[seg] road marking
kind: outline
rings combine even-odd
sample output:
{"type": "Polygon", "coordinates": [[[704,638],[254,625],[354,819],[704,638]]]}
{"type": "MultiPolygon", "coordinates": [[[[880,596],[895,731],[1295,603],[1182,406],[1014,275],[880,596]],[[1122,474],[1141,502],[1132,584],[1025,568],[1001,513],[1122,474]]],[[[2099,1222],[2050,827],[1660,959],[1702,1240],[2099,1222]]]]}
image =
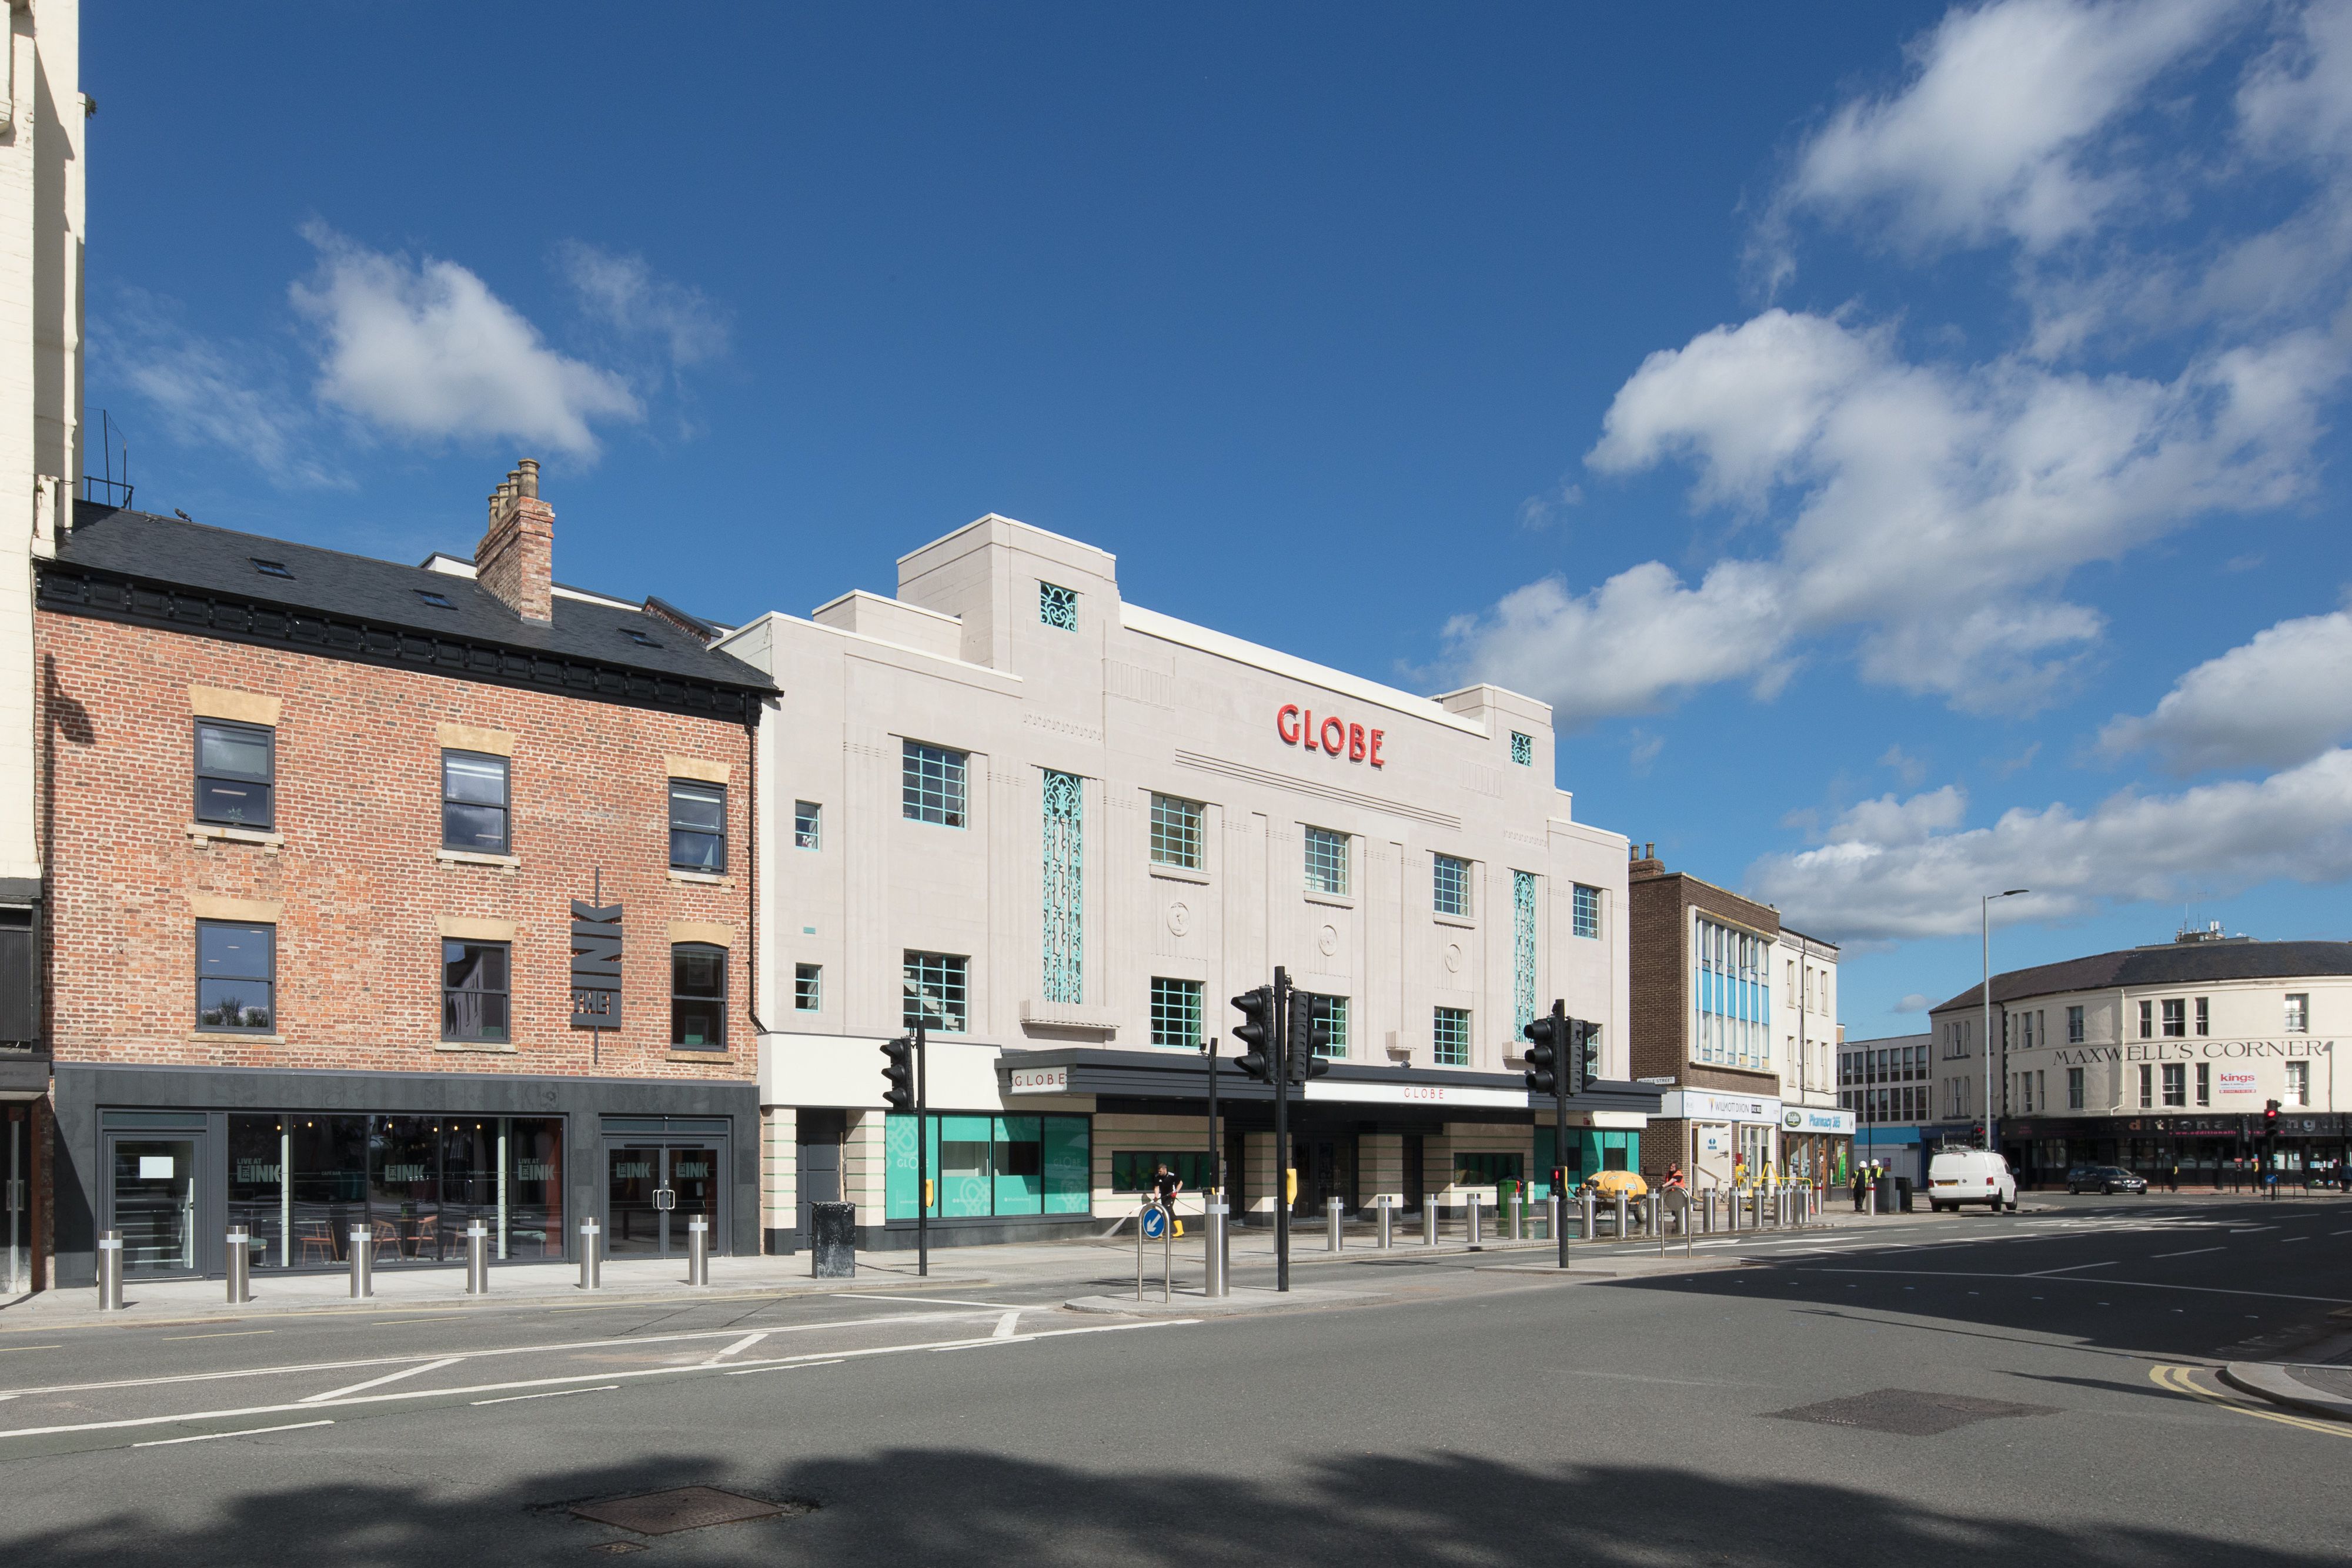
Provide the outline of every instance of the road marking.
{"type": "Polygon", "coordinates": [[[1946,1271],[1842,1269],[1829,1269],[1817,1271],[1838,1273],[1868,1274],[1898,1277],[1910,1273],[1923,1277],[1971,1278],[2016,1281],[2032,1278],[2054,1278],[2055,1282],[2101,1283],[2110,1287],[2137,1288],[2258,1297],[2275,1300],[2312,1301],[2333,1305],[2352,1305],[2352,1299],[2277,1292],[2126,1281],[2076,1281],[2066,1276],[2006,1274],[1983,1271],[1946,1271]]]}
{"type": "Polygon", "coordinates": [[[470,1405],[475,1407],[513,1402],[567,1396],[574,1395],[596,1392],[617,1391],[619,1385],[607,1385],[596,1387],[569,1389],[471,1401],[470,1405]]]}
{"type": "Polygon", "coordinates": [[[730,1371],[725,1375],[731,1376],[737,1376],[783,1371],[801,1370],[809,1368],[842,1364],[841,1358],[824,1360],[755,1366],[730,1371]]]}
{"type": "MultiPolygon", "coordinates": [[[[341,1401],[331,1407],[347,1408],[409,1400],[452,1397],[589,1382],[598,1376],[626,1380],[677,1375],[709,1369],[689,1364],[510,1381],[458,1387],[377,1393],[341,1401]]],[[[330,1406],[299,1402],[277,1405],[0,1430],[0,1439],[89,1431],[127,1429],[168,1424],[313,1410],[330,1406]]],[[[992,1340],[969,1338],[779,1358],[761,1365],[780,1366],[831,1359],[844,1361],[992,1343],[992,1340]]],[[[1015,1343],[1066,1337],[1198,1325],[1204,1320],[1180,1318],[1043,1331],[996,1343],[1015,1343]]]]}
{"type": "Polygon", "coordinates": [[[2116,1260],[2073,1265],[2044,1270],[2039,1270],[2018,1277],[2024,1278],[2045,1278],[2084,1270],[2117,1266],[2116,1260]]]}
{"type": "Polygon", "coordinates": [[[184,1444],[331,1426],[336,1423],[331,1419],[319,1420],[235,1431],[140,1442],[131,1445],[133,1448],[184,1444]]]}
{"type": "Polygon", "coordinates": [[[2165,1254],[2154,1255],[2152,1260],[2205,1254],[2226,1249],[2221,1247],[2212,1247],[2165,1254]]]}
{"type": "Polygon", "coordinates": [[[250,1331],[225,1331],[214,1333],[161,1337],[163,1342],[172,1342],[225,1337],[247,1337],[272,1333],[275,1330],[265,1329],[250,1331]]]}
{"type": "Polygon", "coordinates": [[[2232,1228],[2229,1233],[2233,1235],[2256,1233],[2278,1228],[2273,1224],[2255,1227],[2238,1228],[2232,1228]]]}
{"type": "Polygon", "coordinates": [[[2150,1379],[2169,1391],[2184,1394],[2199,1401],[2245,1416],[2339,1437],[2352,1437],[2352,1427],[2339,1422],[2309,1418],[2273,1410],[2251,1408],[2243,1403],[2214,1395],[2198,1386],[2192,1379],[2196,1368],[2161,1365],[2150,1367],[2150,1379]]]}
{"type": "Polygon", "coordinates": [[[745,1335],[732,1343],[716,1352],[701,1364],[708,1366],[717,1365],[723,1359],[735,1354],[765,1339],[768,1335],[768,1331],[756,1331],[745,1335]]]}
{"type": "Polygon", "coordinates": [[[1003,1310],[1007,1304],[929,1297],[906,1297],[877,1294],[866,1292],[832,1292],[828,1294],[832,1299],[934,1304],[1003,1310]]]}
{"type": "Polygon", "coordinates": [[[0,1348],[0,1354],[8,1354],[26,1351],[40,1351],[62,1348],[62,1344],[11,1346],[0,1348]]]}
{"type": "Polygon", "coordinates": [[[1016,1330],[1021,1312],[1017,1310],[1005,1312],[998,1321],[991,1336],[995,1339],[1006,1339],[1012,1337],[1016,1330]]]}
{"type": "Polygon", "coordinates": [[[367,1381],[305,1397],[303,1404],[325,1403],[397,1381],[456,1364],[465,1357],[453,1356],[423,1364],[390,1373],[367,1381]]]}
{"type": "Polygon", "coordinates": [[[458,1312],[443,1312],[431,1316],[393,1320],[377,1320],[370,1326],[391,1326],[425,1322],[439,1322],[462,1314],[458,1312]]]}
{"type": "Polygon", "coordinates": [[[2304,1236],[2294,1236],[2281,1239],[2283,1244],[2311,1239],[2304,1236]]]}

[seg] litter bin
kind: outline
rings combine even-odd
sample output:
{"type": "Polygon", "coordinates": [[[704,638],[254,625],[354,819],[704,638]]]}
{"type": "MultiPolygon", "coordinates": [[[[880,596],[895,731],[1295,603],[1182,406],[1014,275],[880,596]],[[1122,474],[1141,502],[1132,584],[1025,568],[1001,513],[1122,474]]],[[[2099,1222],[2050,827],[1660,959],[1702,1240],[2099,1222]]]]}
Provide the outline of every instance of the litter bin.
{"type": "Polygon", "coordinates": [[[820,1202],[812,1204],[811,1236],[812,1277],[819,1279],[853,1279],[855,1275],[855,1204],[845,1202],[820,1202]]]}

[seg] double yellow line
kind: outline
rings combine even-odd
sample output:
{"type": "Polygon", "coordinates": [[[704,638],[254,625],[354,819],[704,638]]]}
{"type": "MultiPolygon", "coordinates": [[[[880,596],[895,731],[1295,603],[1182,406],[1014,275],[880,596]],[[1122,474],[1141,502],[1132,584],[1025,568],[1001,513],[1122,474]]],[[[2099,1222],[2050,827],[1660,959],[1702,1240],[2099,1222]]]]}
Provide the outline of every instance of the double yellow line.
{"type": "Polygon", "coordinates": [[[2352,1425],[2290,1414],[2268,1408],[2257,1408],[2242,1401],[2219,1396],[2200,1386],[2194,1379],[2195,1367],[2158,1365],[2150,1368],[2150,1379],[2164,1389],[2244,1416],[2344,1437],[2352,1437],[2352,1425]]]}

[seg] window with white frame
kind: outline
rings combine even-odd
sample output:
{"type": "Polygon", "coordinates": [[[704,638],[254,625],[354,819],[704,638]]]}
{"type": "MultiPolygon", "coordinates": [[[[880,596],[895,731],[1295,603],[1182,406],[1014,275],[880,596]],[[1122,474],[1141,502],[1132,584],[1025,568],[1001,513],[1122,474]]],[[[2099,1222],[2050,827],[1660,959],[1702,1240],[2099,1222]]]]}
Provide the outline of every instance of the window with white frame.
{"type": "Polygon", "coordinates": [[[2067,1099],[2067,1109],[2071,1111],[2083,1111],[2085,1107],[2085,1071],[2078,1067],[2067,1069],[2066,1075],[2067,1099]]]}
{"type": "Polygon", "coordinates": [[[1305,885],[1307,892],[1344,896],[1349,892],[1349,836],[1344,833],[1309,825],[1304,829],[1305,885]]]}
{"type": "Polygon", "coordinates": [[[822,849],[822,808],[819,803],[796,800],[794,812],[794,848],[814,851],[822,849]]]}
{"type": "Polygon", "coordinates": [[[1198,802],[1155,793],[1150,796],[1150,855],[1152,862],[1196,872],[1203,868],[1202,840],[1202,806],[1198,802]]]}
{"type": "Polygon", "coordinates": [[[822,1010],[822,968],[821,965],[803,963],[795,966],[794,987],[794,1005],[797,1011],[814,1012],[822,1010]]]}
{"type": "Polygon", "coordinates": [[[1598,887],[1582,884],[1572,884],[1572,936],[1597,940],[1601,936],[1601,893],[1598,887]]]}
{"type": "Polygon", "coordinates": [[[1438,854],[1433,857],[1433,908],[1438,915],[1466,918],[1471,914],[1470,867],[1467,861],[1451,855],[1438,854]]]}
{"type": "Polygon", "coordinates": [[[2284,1106],[2294,1108],[2307,1108],[2311,1103],[2310,1064],[2307,1061],[2285,1062],[2284,1087],[2282,1101],[2284,1106]]]}
{"type": "Polygon", "coordinates": [[[2071,1044],[2084,1043],[2085,1038],[2084,1007],[2078,1005],[2067,1007],[2066,1017],[2067,1042],[2071,1044]]]}
{"type": "Polygon", "coordinates": [[[1692,976],[1696,1034],[1694,1052],[1699,1061],[1759,1069],[1769,1066],[1770,998],[1767,963],[1769,944],[1757,936],[1697,914],[1693,929],[1696,955],[1692,976]]]}
{"type": "Polygon", "coordinates": [[[2284,1032],[2295,1034],[2307,1033],[2309,1030],[2309,998],[2307,993],[2288,993],[2284,998],[2284,1032]]]}

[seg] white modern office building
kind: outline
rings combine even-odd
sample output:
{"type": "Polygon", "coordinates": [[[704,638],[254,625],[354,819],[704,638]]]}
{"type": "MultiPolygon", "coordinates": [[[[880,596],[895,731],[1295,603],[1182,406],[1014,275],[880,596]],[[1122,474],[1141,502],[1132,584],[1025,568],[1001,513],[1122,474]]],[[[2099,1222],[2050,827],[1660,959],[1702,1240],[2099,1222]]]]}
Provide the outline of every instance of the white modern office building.
{"type": "MultiPolygon", "coordinates": [[[[928,1018],[933,1239],[984,1240],[1093,1226],[1129,1210],[1155,1165],[1168,1163],[1194,1193],[1211,1183],[1205,1040],[1223,1036],[1221,1163],[1240,1213],[1269,1219],[1288,1164],[1302,1213],[1391,1194],[1412,1207],[1446,1187],[1540,1176],[1554,1161],[1550,1127],[1535,1128],[1517,1061],[1520,1025],[1556,998],[1603,1028],[1605,1077],[1623,1080],[1628,1000],[1625,839],[1578,821],[1556,778],[1549,706],[1487,685],[1423,697],[1126,602],[1107,552],[992,514],[901,558],[895,598],[851,591],[802,617],[771,613],[727,633],[719,645],[772,674],[782,695],[759,734],[758,998],[771,1248],[796,1247],[813,1200],[856,1201],[864,1245],[902,1245],[917,1214],[915,1120],[884,1113],[881,1042],[928,1018]],[[1287,1162],[1275,1149],[1265,1089],[1234,1071],[1229,997],[1267,981],[1276,966],[1329,1006],[1332,1068],[1294,1105],[1287,1162]]],[[[1578,1103],[1583,1124],[1638,1125],[1656,1098],[1623,1082],[1578,1103]]]]}

